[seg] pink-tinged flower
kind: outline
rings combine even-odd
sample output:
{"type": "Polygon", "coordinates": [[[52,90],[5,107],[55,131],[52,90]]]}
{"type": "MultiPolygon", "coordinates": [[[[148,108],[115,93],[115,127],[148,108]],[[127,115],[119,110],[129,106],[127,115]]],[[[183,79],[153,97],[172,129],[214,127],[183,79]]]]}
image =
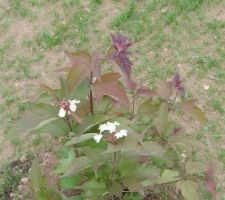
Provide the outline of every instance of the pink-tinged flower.
{"type": "Polygon", "coordinates": [[[73,100],[62,100],[60,104],[60,107],[59,111],[58,116],[62,118],[66,116],[67,112],[69,115],[71,112],[75,112],[77,108],[77,105],[76,104],[80,103],[80,101],[75,99],[73,100]]]}
{"type": "Polygon", "coordinates": [[[176,72],[173,77],[172,82],[173,85],[178,92],[180,92],[180,93],[183,97],[185,94],[185,90],[182,84],[183,81],[182,81],[178,72],[176,72]]]}

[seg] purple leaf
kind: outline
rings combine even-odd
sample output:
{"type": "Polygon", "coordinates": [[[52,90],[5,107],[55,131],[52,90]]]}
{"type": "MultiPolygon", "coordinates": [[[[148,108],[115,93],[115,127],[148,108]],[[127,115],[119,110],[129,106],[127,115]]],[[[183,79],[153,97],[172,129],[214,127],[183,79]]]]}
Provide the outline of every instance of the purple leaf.
{"type": "Polygon", "coordinates": [[[112,39],[113,45],[108,51],[107,54],[112,60],[116,62],[116,63],[120,68],[123,73],[128,78],[126,79],[130,79],[132,62],[130,61],[129,56],[128,48],[130,47],[132,43],[130,43],[127,37],[119,33],[118,33],[114,35],[113,34],[111,35],[112,39]]]}
{"type": "Polygon", "coordinates": [[[185,91],[183,86],[182,83],[184,81],[182,81],[178,72],[176,72],[173,77],[172,81],[173,85],[178,92],[180,92],[180,93],[183,97],[185,95],[185,91]]]}
{"type": "Polygon", "coordinates": [[[144,87],[142,87],[137,90],[138,95],[146,96],[150,98],[154,97],[152,96],[157,96],[158,94],[158,93],[154,91],[149,89],[150,88],[144,87]]]}

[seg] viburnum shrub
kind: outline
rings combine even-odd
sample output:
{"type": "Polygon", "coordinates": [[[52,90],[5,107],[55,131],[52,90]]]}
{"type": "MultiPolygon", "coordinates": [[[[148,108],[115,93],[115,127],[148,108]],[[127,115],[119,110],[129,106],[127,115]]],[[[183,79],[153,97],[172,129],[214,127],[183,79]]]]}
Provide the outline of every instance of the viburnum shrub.
{"type": "Polygon", "coordinates": [[[132,78],[132,63],[129,58],[130,54],[128,50],[132,44],[122,33],[112,35],[112,45],[105,55],[80,51],[72,53],[66,52],[71,62],[71,67],[62,69],[65,73],[63,77],[59,78],[60,88],[53,89],[43,84],[40,86],[44,91],[35,102],[31,102],[31,111],[12,127],[11,133],[25,130],[32,134],[48,133],[55,137],[62,137],[59,153],[60,161],[53,172],[59,175],[58,188],[53,188],[48,185],[40,170],[36,161],[35,161],[31,170],[31,181],[35,198],[44,200],[57,199],[113,200],[120,199],[124,200],[131,199],[178,199],[195,200],[200,199],[199,189],[204,187],[211,192],[214,199],[216,198],[215,190],[216,186],[213,176],[213,166],[203,158],[206,147],[190,135],[185,134],[184,129],[171,119],[181,117],[183,113],[187,113],[204,124],[206,119],[203,113],[195,104],[194,100],[187,98],[181,77],[176,72],[170,81],[157,80],[155,91],[145,87],[139,87],[132,78]],[[102,64],[110,66],[111,72],[101,68],[102,64]],[[25,127],[21,128],[21,124],[25,127]]]}

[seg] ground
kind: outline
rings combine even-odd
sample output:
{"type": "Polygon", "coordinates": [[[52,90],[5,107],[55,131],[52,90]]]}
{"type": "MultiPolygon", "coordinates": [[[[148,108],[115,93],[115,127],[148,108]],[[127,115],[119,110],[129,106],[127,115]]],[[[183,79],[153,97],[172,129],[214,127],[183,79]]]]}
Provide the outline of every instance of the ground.
{"type": "Polygon", "coordinates": [[[205,111],[208,121],[206,127],[201,127],[188,117],[180,121],[186,128],[195,137],[208,145],[208,150],[217,166],[216,177],[218,182],[217,189],[220,199],[225,199],[225,142],[224,138],[225,130],[225,91],[224,87],[225,79],[225,0],[143,0],[137,1],[131,0],[31,0],[1,0],[0,5],[0,92],[0,164],[10,159],[14,159],[40,148],[43,152],[48,152],[48,147],[42,138],[32,137],[24,142],[12,146],[4,137],[12,123],[21,116],[27,106],[26,102],[34,100],[40,89],[38,85],[43,82],[53,86],[59,83],[55,80],[60,74],[59,69],[69,64],[64,52],[65,50],[69,51],[84,50],[105,52],[110,43],[110,33],[119,31],[125,34],[134,42],[131,56],[134,64],[133,68],[135,75],[141,84],[154,88],[154,83],[157,78],[170,78],[175,71],[179,71],[184,79],[188,95],[197,100],[198,105],[205,111]],[[147,80],[143,83],[142,79],[147,80]]]}

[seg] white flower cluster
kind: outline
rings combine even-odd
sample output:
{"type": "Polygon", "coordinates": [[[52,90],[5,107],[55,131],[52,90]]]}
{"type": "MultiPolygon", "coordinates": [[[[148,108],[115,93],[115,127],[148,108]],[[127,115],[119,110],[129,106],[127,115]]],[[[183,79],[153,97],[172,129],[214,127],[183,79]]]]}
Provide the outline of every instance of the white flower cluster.
{"type": "Polygon", "coordinates": [[[107,122],[103,124],[102,123],[99,127],[100,133],[95,135],[94,137],[94,141],[95,139],[96,143],[99,143],[100,142],[103,136],[102,133],[106,131],[107,131],[111,134],[112,134],[117,138],[115,139],[119,139],[127,136],[128,130],[123,129],[117,132],[116,129],[116,127],[120,125],[119,123],[115,121],[115,122],[111,123],[113,122],[107,122]]]}
{"type": "Polygon", "coordinates": [[[77,105],[76,104],[80,103],[80,101],[75,99],[74,100],[70,100],[66,101],[66,100],[61,101],[60,106],[60,107],[59,111],[58,116],[62,118],[66,116],[67,112],[69,115],[71,112],[75,112],[77,108],[77,105]]]}

